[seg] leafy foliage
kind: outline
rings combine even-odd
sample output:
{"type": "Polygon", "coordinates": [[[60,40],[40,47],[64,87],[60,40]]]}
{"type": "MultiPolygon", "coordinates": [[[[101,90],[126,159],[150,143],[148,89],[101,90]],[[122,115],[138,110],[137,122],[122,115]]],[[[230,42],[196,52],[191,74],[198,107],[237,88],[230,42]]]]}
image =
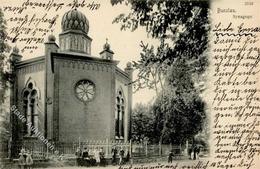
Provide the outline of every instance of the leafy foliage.
{"type": "Polygon", "coordinates": [[[123,4],[127,5],[131,8],[131,12],[127,14],[121,14],[114,19],[113,23],[121,23],[121,30],[129,30],[134,31],[139,27],[145,27],[148,36],[158,39],[161,44],[157,47],[141,42],[142,51],[140,54],[140,60],[133,64],[134,68],[138,71],[137,78],[133,83],[136,91],[143,88],[155,89],[158,96],[152,108],[155,120],[154,127],[155,136],[158,141],[162,141],[176,143],[182,143],[185,139],[189,139],[193,137],[201,131],[205,120],[205,105],[199,95],[200,89],[196,88],[196,83],[199,83],[202,78],[192,78],[195,77],[200,77],[205,71],[208,65],[207,51],[208,45],[208,32],[210,28],[208,20],[209,6],[209,2],[204,0],[200,1],[188,0],[185,1],[175,0],[111,0],[112,5],[123,4]]]}
{"type": "Polygon", "coordinates": [[[164,87],[164,91],[159,93],[157,98],[153,105],[149,106],[145,106],[141,104],[136,106],[133,112],[133,140],[141,142],[145,137],[151,142],[159,142],[177,144],[183,144],[187,140],[192,140],[194,136],[200,137],[204,126],[205,126],[206,115],[205,112],[205,104],[202,100],[199,95],[199,91],[194,87],[194,83],[191,77],[192,73],[186,73],[191,71],[190,66],[182,59],[178,59],[172,64],[165,80],[164,87]]]}
{"type": "Polygon", "coordinates": [[[194,87],[193,82],[191,78],[191,74],[188,74],[188,67],[184,60],[178,60],[171,67],[167,80],[167,85],[166,91],[168,91],[156,100],[154,107],[154,113],[157,118],[156,123],[156,129],[160,134],[160,141],[168,142],[175,144],[180,144],[184,143],[188,139],[192,139],[195,135],[201,131],[206,117],[205,110],[205,104],[199,96],[196,89],[194,87]]]}
{"type": "Polygon", "coordinates": [[[5,105],[6,97],[6,90],[7,92],[9,81],[10,83],[11,76],[10,72],[7,69],[7,67],[9,63],[9,61],[6,55],[6,53],[8,53],[10,49],[9,45],[6,42],[7,33],[6,30],[6,21],[4,20],[4,16],[2,11],[0,7],[0,141],[7,140],[9,136],[9,112],[7,106],[5,105]]]}
{"type": "Polygon", "coordinates": [[[133,141],[141,143],[146,140],[147,141],[153,141],[153,134],[154,118],[152,113],[151,112],[151,106],[149,105],[145,105],[140,103],[138,104],[137,104],[133,110],[132,121],[133,132],[132,133],[132,139],[133,141]]]}
{"type": "Polygon", "coordinates": [[[142,53],[141,54],[141,58],[138,62],[134,62],[134,66],[138,71],[138,77],[135,82],[135,88],[136,90],[147,87],[156,89],[157,91],[158,86],[163,87],[162,83],[164,80],[168,67],[178,58],[185,58],[193,69],[194,73],[203,73],[208,64],[207,58],[208,36],[209,27],[208,18],[208,1],[196,1],[162,0],[111,0],[111,4],[115,5],[123,2],[131,7],[131,12],[128,14],[121,14],[112,22],[121,24],[121,29],[124,30],[130,29],[132,32],[141,26],[146,28],[148,35],[154,38],[159,39],[161,44],[156,49],[154,46],[141,42],[142,53]]]}
{"type": "Polygon", "coordinates": [[[0,105],[2,105],[4,101],[5,97],[5,93],[7,89],[9,80],[10,80],[10,73],[7,71],[5,66],[8,65],[8,60],[5,54],[8,52],[9,52],[10,48],[8,44],[6,42],[7,33],[6,30],[6,22],[3,17],[4,17],[3,13],[0,7],[0,105]]]}

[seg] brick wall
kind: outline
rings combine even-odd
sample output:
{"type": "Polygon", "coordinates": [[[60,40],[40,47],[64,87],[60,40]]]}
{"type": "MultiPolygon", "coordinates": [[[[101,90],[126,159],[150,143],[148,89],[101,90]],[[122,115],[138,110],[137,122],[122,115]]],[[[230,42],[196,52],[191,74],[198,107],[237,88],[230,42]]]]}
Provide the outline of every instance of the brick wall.
{"type": "Polygon", "coordinates": [[[112,107],[114,107],[112,99],[113,99],[113,94],[114,88],[112,87],[114,75],[113,70],[113,66],[107,66],[103,67],[98,63],[93,63],[89,64],[84,68],[80,66],[75,62],[71,62],[71,63],[57,59],[56,62],[58,62],[59,68],[57,72],[54,72],[59,74],[55,80],[55,83],[57,83],[55,90],[58,90],[58,97],[54,98],[58,102],[59,110],[58,108],[59,128],[59,141],[66,142],[73,142],[78,141],[79,137],[82,141],[92,139],[96,139],[100,140],[108,138],[111,138],[111,134],[112,126],[111,127],[112,113],[114,116],[114,112],[112,112],[112,107]],[[82,79],[86,79],[92,81],[95,85],[95,95],[93,100],[89,102],[85,103],[81,102],[75,95],[75,84],[82,79]]]}

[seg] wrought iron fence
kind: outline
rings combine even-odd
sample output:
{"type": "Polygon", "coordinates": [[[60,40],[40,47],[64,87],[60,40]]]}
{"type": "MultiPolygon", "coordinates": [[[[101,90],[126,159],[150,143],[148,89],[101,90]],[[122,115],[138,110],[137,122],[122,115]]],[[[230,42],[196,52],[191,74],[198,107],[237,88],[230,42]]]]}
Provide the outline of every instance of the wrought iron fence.
{"type": "MultiPolygon", "coordinates": [[[[14,158],[18,158],[21,150],[23,148],[30,151],[32,154],[33,159],[45,159],[52,155],[61,155],[69,157],[75,157],[75,153],[78,147],[82,149],[86,147],[89,153],[89,155],[93,155],[96,149],[103,149],[106,158],[112,158],[112,149],[117,149],[119,154],[119,150],[122,149],[124,150],[125,154],[129,153],[131,157],[135,158],[142,157],[164,157],[168,155],[171,150],[175,156],[181,156],[185,155],[188,156],[188,150],[191,146],[172,145],[168,144],[157,144],[137,143],[127,142],[115,141],[111,141],[107,140],[88,140],[84,142],[80,142],[68,143],[60,142],[56,143],[53,150],[48,149],[44,143],[40,141],[36,140],[27,141],[21,142],[16,142],[12,144],[12,149],[14,158]]],[[[8,147],[9,147],[7,143],[3,144],[2,143],[0,148],[1,152],[8,152],[8,147]]],[[[201,148],[201,154],[206,154],[210,151],[206,148],[201,148]]],[[[8,153],[4,153],[5,155],[8,153]]]]}
{"type": "Polygon", "coordinates": [[[0,144],[0,158],[4,158],[8,157],[8,141],[1,141],[0,144]]]}
{"type": "Polygon", "coordinates": [[[24,142],[14,142],[12,145],[12,153],[14,158],[18,158],[22,148],[23,148],[27,151],[30,151],[32,154],[32,158],[36,160],[40,159],[38,160],[46,159],[48,149],[47,151],[47,149],[45,144],[39,141],[28,141],[24,142]]]}
{"type": "Polygon", "coordinates": [[[133,143],[132,146],[132,157],[150,157],[163,156],[167,156],[171,150],[172,152],[173,150],[174,154],[179,154],[183,153],[184,150],[185,149],[180,146],[175,146],[168,144],[148,144],[144,143],[140,144],[141,143],[137,144],[133,143]]]}
{"type": "Polygon", "coordinates": [[[18,158],[21,150],[23,148],[27,151],[31,151],[33,159],[44,159],[48,158],[48,156],[56,155],[57,156],[64,156],[69,157],[72,156],[73,158],[78,147],[82,149],[86,147],[89,153],[89,155],[93,155],[96,149],[100,150],[102,148],[105,153],[105,157],[107,158],[111,158],[112,156],[112,148],[116,148],[119,152],[120,149],[123,149],[125,153],[129,152],[130,154],[131,147],[131,143],[129,142],[116,141],[100,140],[88,140],[84,142],[77,142],[72,143],[58,142],[54,144],[54,149],[52,150],[47,148],[47,147],[43,142],[36,140],[32,140],[34,141],[13,142],[12,145],[13,156],[14,158],[18,158]]]}

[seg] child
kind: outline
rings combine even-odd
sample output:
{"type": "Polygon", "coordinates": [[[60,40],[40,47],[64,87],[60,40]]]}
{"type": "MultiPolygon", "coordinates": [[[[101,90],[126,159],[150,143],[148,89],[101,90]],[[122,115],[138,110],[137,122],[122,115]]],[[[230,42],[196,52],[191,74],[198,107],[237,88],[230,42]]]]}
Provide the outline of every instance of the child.
{"type": "Polygon", "coordinates": [[[27,169],[32,169],[33,162],[32,155],[29,150],[27,154],[26,161],[27,169]]]}
{"type": "Polygon", "coordinates": [[[20,153],[19,154],[18,164],[20,169],[24,169],[26,164],[25,156],[26,158],[25,150],[26,149],[22,148],[20,153]]]}

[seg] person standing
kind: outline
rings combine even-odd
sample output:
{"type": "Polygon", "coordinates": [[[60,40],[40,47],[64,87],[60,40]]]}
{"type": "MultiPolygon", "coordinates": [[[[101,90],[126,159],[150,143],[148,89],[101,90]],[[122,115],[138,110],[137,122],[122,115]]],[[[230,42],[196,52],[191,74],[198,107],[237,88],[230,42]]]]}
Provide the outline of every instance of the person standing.
{"type": "Polygon", "coordinates": [[[26,161],[27,169],[32,169],[33,161],[31,152],[28,150],[26,157],[26,161]]]}
{"type": "Polygon", "coordinates": [[[116,162],[117,150],[115,146],[112,148],[112,164],[116,164],[116,162]]]}
{"type": "Polygon", "coordinates": [[[101,166],[105,166],[106,164],[105,158],[105,154],[103,150],[103,148],[101,148],[99,153],[100,155],[100,164],[101,166]]]}
{"type": "Polygon", "coordinates": [[[189,159],[193,159],[192,157],[193,153],[192,155],[193,148],[191,147],[189,147],[188,150],[189,159]]]}
{"type": "Polygon", "coordinates": [[[94,157],[96,161],[96,163],[99,167],[100,161],[100,153],[97,147],[94,152],[94,157]]]}
{"type": "Polygon", "coordinates": [[[126,157],[125,162],[129,162],[130,160],[130,153],[128,149],[126,157]]]}
{"type": "Polygon", "coordinates": [[[82,152],[80,148],[81,147],[78,147],[75,154],[76,156],[77,167],[78,166],[82,166],[82,152]]]}
{"type": "Polygon", "coordinates": [[[119,165],[122,165],[123,164],[124,152],[123,148],[121,147],[119,154],[119,165]]]}
{"type": "Polygon", "coordinates": [[[196,159],[199,159],[200,147],[200,145],[196,145],[194,153],[196,154],[196,159]]]}
{"type": "Polygon", "coordinates": [[[169,153],[168,158],[168,163],[172,163],[173,157],[173,151],[172,149],[169,153]]]}
{"type": "Polygon", "coordinates": [[[197,159],[197,155],[198,147],[199,146],[195,145],[193,151],[193,155],[194,155],[193,159],[196,160],[197,159]]]}
{"type": "Polygon", "coordinates": [[[26,157],[25,150],[26,149],[22,148],[19,154],[18,164],[20,169],[24,169],[26,164],[26,157]]]}
{"type": "Polygon", "coordinates": [[[82,165],[87,166],[89,166],[89,163],[90,161],[88,152],[87,147],[84,147],[84,149],[82,153],[82,165]]]}
{"type": "Polygon", "coordinates": [[[194,143],[191,148],[191,152],[190,156],[191,154],[191,159],[194,160],[196,160],[196,156],[195,152],[196,146],[194,143]]]}

